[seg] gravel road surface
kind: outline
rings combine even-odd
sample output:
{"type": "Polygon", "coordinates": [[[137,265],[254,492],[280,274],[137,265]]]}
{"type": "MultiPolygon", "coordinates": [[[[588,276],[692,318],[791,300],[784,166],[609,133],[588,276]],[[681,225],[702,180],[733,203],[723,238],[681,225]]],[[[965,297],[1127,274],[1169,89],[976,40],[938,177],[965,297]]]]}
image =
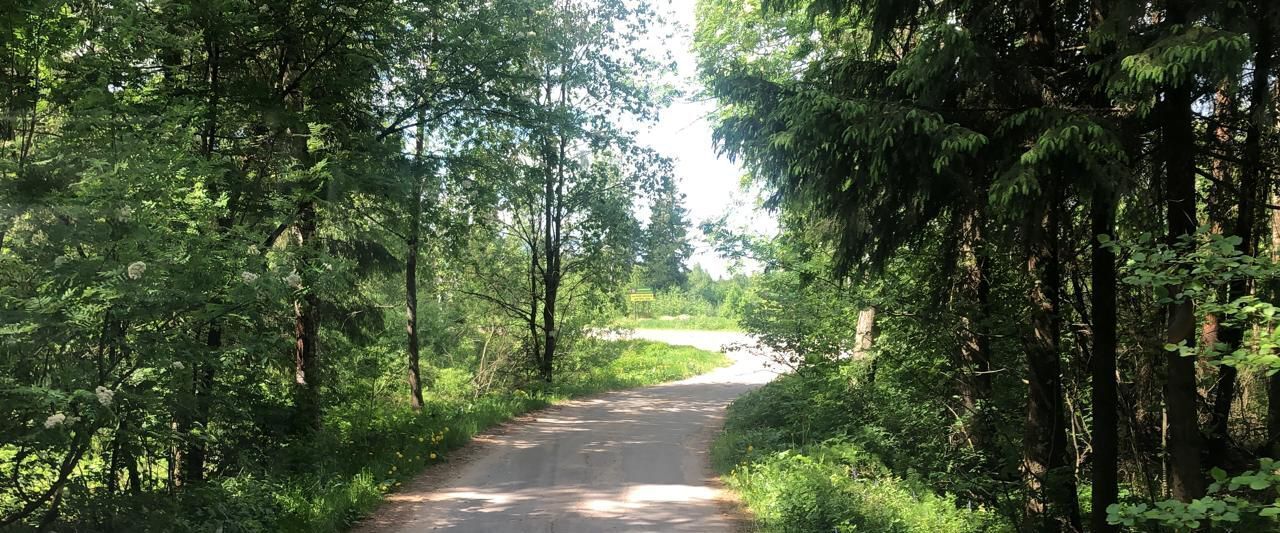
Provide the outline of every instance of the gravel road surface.
{"type": "MultiPolygon", "coordinates": [[[[605,394],[552,407],[503,426],[479,438],[444,465],[430,469],[403,490],[388,496],[382,508],[356,530],[367,532],[417,532],[422,531],[588,533],[611,532],[733,532],[740,524],[710,468],[708,451],[712,438],[721,426],[725,407],[735,398],[777,375],[765,367],[766,357],[734,349],[727,351],[735,364],[701,376],[670,384],[605,394]]],[[[750,341],[742,334],[720,332],[637,330],[634,337],[713,350],[750,341]]]]}

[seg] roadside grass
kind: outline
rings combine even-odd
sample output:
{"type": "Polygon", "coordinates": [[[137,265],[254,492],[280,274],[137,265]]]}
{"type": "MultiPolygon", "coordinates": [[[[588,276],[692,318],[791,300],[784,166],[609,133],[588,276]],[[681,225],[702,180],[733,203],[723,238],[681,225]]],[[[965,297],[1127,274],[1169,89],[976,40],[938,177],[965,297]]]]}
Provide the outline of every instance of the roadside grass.
{"type": "Polygon", "coordinates": [[[474,398],[464,384],[468,376],[444,375],[437,381],[443,385],[431,393],[421,414],[402,408],[336,410],[330,413],[321,445],[327,456],[338,460],[321,462],[322,468],[311,474],[283,481],[273,496],[283,512],[269,530],[301,532],[342,531],[377,508],[385,494],[393,491],[428,467],[445,459],[446,453],[467,443],[476,434],[521,414],[559,402],[601,392],[645,386],[691,377],[729,364],[729,359],[720,353],[641,340],[610,341],[584,340],[575,354],[559,369],[558,380],[548,391],[536,392],[523,391],[497,392],[474,398]]]}
{"type": "Polygon", "coordinates": [[[641,318],[637,319],[625,318],[615,321],[613,325],[620,328],[629,329],[657,329],[680,330],[721,331],[741,332],[742,330],[735,319],[725,317],[705,316],[692,316],[685,319],[675,318],[668,319],[654,318],[641,318]]]}
{"type": "Polygon", "coordinates": [[[823,411],[837,405],[813,400],[800,375],[785,375],[734,402],[729,408],[724,430],[713,444],[712,461],[728,487],[735,491],[752,514],[757,530],[763,533],[819,533],[869,531],[893,533],[992,532],[1009,531],[992,510],[959,508],[954,497],[934,493],[924,481],[894,474],[868,444],[860,441],[869,435],[845,435],[814,419],[840,419],[837,413],[823,411]]]}

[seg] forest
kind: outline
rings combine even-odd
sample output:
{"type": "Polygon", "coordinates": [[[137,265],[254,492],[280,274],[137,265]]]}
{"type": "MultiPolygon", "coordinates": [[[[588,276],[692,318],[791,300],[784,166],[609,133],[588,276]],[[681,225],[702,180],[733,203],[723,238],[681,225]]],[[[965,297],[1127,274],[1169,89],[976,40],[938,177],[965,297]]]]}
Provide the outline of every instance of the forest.
{"type": "Polygon", "coordinates": [[[719,231],[718,247],[768,264],[758,283],[759,308],[744,314],[743,327],[788,354],[797,372],[734,404],[717,459],[769,531],[1118,531],[1267,531],[1279,528],[1280,374],[1276,350],[1280,205],[1276,176],[1276,47],[1280,5],[1266,1],[1131,1],[705,0],[699,3],[696,39],[702,82],[717,104],[717,147],[743,164],[781,220],[781,234],[765,239],[719,231]],[[858,481],[884,469],[908,491],[858,481]],[[909,502],[918,490],[930,490],[943,499],[909,502]]]}
{"type": "Polygon", "coordinates": [[[694,0],[4,0],[0,5],[0,531],[345,531],[487,427],[570,398],[679,380],[731,364],[721,353],[602,334],[644,327],[743,331],[787,373],[734,402],[708,454],[757,531],[771,532],[947,532],[1280,531],[1280,116],[1280,7],[1267,0],[697,0],[692,90],[653,42],[670,38],[660,7],[694,0]],[[742,184],[778,222],[777,233],[760,233],[723,218],[693,221],[683,193],[673,160],[640,140],[668,105],[683,99],[713,102],[713,139],[691,139],[741,166],[742,184]],[[735,266],[720,278],[691,263],[698,242],[735,266]],[[642,306],[627,297],[638,290],[656,295],[642,306]]]}
{"type": "Polygon", "coordinates": [[[11,0],[0,6],[0,414],[0,530],[222,531],[341,530],[377,504],[383,494],[484,427],[557,399],[687,376],[721,364],[720,355],[702,352],[673,357],[644,342],[602,343],[585,333],[623,312],[625,289],[633,283],[669,291],[688,286],[689,228],[669,159],[637,142],[634,135],[671,96],[667,60],[635,44],[652,26],[655,13],[643,3],[532,1],[107,1],[11,0]]]}

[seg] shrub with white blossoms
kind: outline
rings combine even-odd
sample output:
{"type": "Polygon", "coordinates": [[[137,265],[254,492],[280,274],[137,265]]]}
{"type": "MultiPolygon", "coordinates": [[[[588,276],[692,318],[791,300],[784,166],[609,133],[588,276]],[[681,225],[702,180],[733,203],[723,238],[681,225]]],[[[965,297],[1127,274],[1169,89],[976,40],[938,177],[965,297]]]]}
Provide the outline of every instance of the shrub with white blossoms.
{"type": "Polygon", "coordinates": [[[103,386],[99,386],[95,389],[94,393],[100,403],[104,406],[110,406],[113,400],[114,392],[111,390],[103,386]]]}
{"type": "Polygon", "coordinates": [[[135,280],[140,279],[146,270],[147,266],[143,261],[137,261],[130,264],[127,268],[127,274],[130,279],[135,280]]]}
{"type": "Polygon", "coordinates": [[[185,366],[181,361],[175,361],[170,365],[172,369],[177,370],[182,370],[186,367],[185,366]]]}
{"type": "Polygon", "coordinates": [[[65,415],[64,413],[58,412],[48,417],[44,423],[44,427],[47,429],[52,429],[64,425],[69,425],[79,420],[79,417],[65,415]]]}
{"type": "Polygon", "coordinates": [[[44,423],[44,428],[49,429],[59,426],[63,424],[67,418],[65,414],[61,413],[55,413],[47,418],[44,423]]]}
{"type": "Polygon", "coordinates": [[[260,277],[256,274],[248,271],[243,271],[240,275],[243,282],[247,284],[250,284],[256,281],[260,277]]]}
{"type": "Polygon", "coordinates": [[[302,279],[296,271],[283,278],[283,281],[290,287],[294,289],[298,289],[302,288],[302,279]]]}
{"type": "Polygon", "coordinates": [[[129,221],[133,213],[132,207],[127,206],[123,206],[117,210],[116,215],[117,219],[123,222],[129,221]]]}

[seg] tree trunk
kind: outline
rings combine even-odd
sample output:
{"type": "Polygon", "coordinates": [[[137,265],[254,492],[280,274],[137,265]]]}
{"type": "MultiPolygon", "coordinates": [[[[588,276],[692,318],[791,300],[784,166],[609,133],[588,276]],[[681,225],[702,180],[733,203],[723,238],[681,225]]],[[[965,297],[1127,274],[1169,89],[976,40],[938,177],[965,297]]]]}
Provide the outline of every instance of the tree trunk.
{"type": "MultiPolygon", "coordinates": [[[[1027,492],[1025,511],[1029,526],[1036,531],[1081,531],[1081,524],[1073,461],[1068,460],[1067,426],[1060,354],[1061,319],[1059,313],[1062,279],[1060,235],[1061,211],[1065,196],[1059,176],[1047,176],[1041,180],[1042,193],[1032,210],[1031,224],[1027,231],[1026,271],[1033,286],[1029,294],[1031,331],[1023,338],[1028,370],[1028,394],[1023,446],[1024,481],[1027,492]]],[[[1057,67],[1056,55],[1059,44],[1053,0],[1036,0],[1023,5],[1030,23],[1024,44],[1031,56],[1030,67],[1033,71],[1053,72],[1057,67]]],[[[1037,79],[1033,91],[1027,93],[1027,105],[1045,106],[1052,90],[1047,80],[1037,79]]]]}
{"type": "MultiPolygon", "coordinates": [[[[545,148],[545,175],[543,197],[544,263],[543,290],[543,357],[541,363],[542,378],[548,385],[552,382],[555,356],[559,345],[560,335],[557,319],[559,290],[562,280],[562,227],[564,216],[565,161],[567,140],[563,133],[556,133],[553,140],[549,138],[545,148]]],[[[559,85],[558,95],[559,105],[567,105],[568,99],[568,86],[562,81],[559,85]]],[[[546,101],[551,103],[553,96],[553,85],[549,82],[546,88],[546,101]]]]}
{"type": "MultiPolygon", "coordinates": [[[[990,311],[990,281],[987,273],[988,261],[982,249],[984,245],[984,223],[978,209],[971,209],[961,222],[961,241],[958,260],[960,273],[953,298],[959,299],[952,304],[959,308],[959,348],[958,353],[960,372],[958,379],[960,400],[967,419],[961,429],[961,436],[976,450],[989,453],[992,429],[989,418],[984,411],[984,403],[990,399],[992,387],[989,337],[983,329],[990,311]]],[[[988,458],[995,458],[993,452],[988,458]]]]}
{"type": "MultiPolygon", "coordinates": [[[[1165,352],[1166,366],[1165,402],[1168,423],[1166,448],[1169,464],[1169,487],[1174,498],[1186,502],[1204,496],[1205,485],[1201,469],[1202,442],[1198,424],[1195,358],[1181,356],[1177,351],[1165,352]]],[[[1194,235],[1197,225],[1195,179],[1195,140],[1191,114],[1192,96],[1189,83],[1166,88],[1158,119],[1161,125],[1163,157],[1166,168],[1166,184],[1168,239],[1170,244],[1177,244],[1185,235],[1194,235]]],[[[1187,343],[1194,346],[1196,323],[1193,302],[1184,300],[1167,305],[1166,342],[1172,344],[1187,343]]],[[[1181,1],[1174,1],[1169,3],[1166,16],[1170,24],[1187,24],[1187,6],[1181,1]]]]}
{"type": "Polygon", "coordinates": [[[1033,284],[1029,297],[1031,333],[1024,340],[1028,369],[1028,402],[1024,429],[1023,456],[1028,494],[1025,510],[1030,526],[1037,531],[1081,531],[1081,526],[1073,463],[1067,457],[1068,444],[1059,347],[1060,333],[1059,305],[1061,285],[1061,270],[1059,244],[1060,204],[1056,184],[1049,183],[1043,228],[1031,229],[1026,267],[1033,284]]]}
{"type": "Polygon", "coordinates": [[[423,207],[423,167],[422,162],[425,130],[423,113],[419,113],[415,139],[415,164],[413,168],[413,184],[409,206],[410,210],[410,226],[407,233],[407,246],[405,266],[406,328],[408,374],[407,378],[410,391],[410,401],[412,409],[419,412],[424,405],[420,369],[420,347],[418,327],[418,297],[417,274],[421,235],[421,222],[423,207]]]}
{"type": "Polygon", "coordinates": [[[853,355],[855,359],[863,359],[871,356],[871,352],[874,346],[876,334],[876,317],[877,309],[874,305],[860,310],[856,327],[855,336],[855,344],[853,350],[853,355]]]}
{"type": "MultiPolygon", "coordinates": [[[[554,358],[558,345],[558,335],[556,310],[560,280],[559,263],[559,241],[556,229],[559,222],[557,205],[561,168],[551,173],[550,166],[544,185],[544,265],[542,323],[543,341],[543,354],[540,371],[542,379],[548,384],[552,383],[554,358]]],[[[554,166],[559,167],[559,161],[554,166]]]]}
{"type": "Polygon", "coordinates": [[[421,208],[421,187],[414,187],[415,196],[411,203],[411,225],[407,242],[407,251],[405,267],[406,301],[406,325],[408,357],[408,383],[411,395],[410,399],[412,408],[416,411],[420,411],[423,405],[422,389],[420,371],[420,351],[417,314],[418,301],[417,278],[417,263],[419,251],[421,208]]]}
{"type": "MultiPolygon", "coordinates": [[[[1241,239],[1240,252],[1248,257],[1256,254],[1254,227],[1260,180],[1264,169],[1262,139],[1269,132],[1271,123],[1270,75],[1273,55],[1272,34],[1266,23],[1266,13],[1258,13],[1258,27],[1252,36],[1255,46],[1253,79],[1250,84],[1250,115],[1244,146],[1244,160],[1239,187],[1239,196],[1233,234],[1241,239]]],[[[1233,366],[1219,366],[1220,372],[1213,405],[1209,442],[1210,457],[1216,466],[1227,467],[1234,451],[1229,431],[1230,413],[1235,397],[1238,372],[1233,366]]],[[[1229,353],[1239,348],[1245,334],[1240,324],[1230,323],[1221,327],[1219,339],[1229,353]]],[[[1235,301],[1249,294],[1252,289],[1250,280],[1239,276],[1229,283],[1227,301],[1235,301]]]]}
{"type": "Polygon", "coordinates": [[[1092,413],[1092,460],[1091,527],[1094,532],[1110,532],[1118,529],[1107,522],[1107,507],[1118,501],[1118,403],[1116,361],[1117,327],[1116,290],[1116,260],[1114,252],[1103,246],[1097,235],[1114,236],[1115,206],[1115,192],[1110,188],[1099,185],[1094,188],[1091,215],[1091,284],[1092,332],[1093,336],[1091,377],[1092,413]]]}
{"type": "MultiPolygon", "coordinates": [[[[1267,444],[1266,449],[1262,450],[1263,454],[1273,458],[1280,458],[1280,372],[1267,377],[1268,402],[1267,417],[1267,444]]],[[[1280,210],[1272,210],[1270,218],[1271,243],[1270,250],[1270,258],[1272,262],[1280,262],[1280,210]]],[[[1270,204],[1275,205],[1280,205],[1280,194],[1274,191],[1270,195],[1270,204]]],[[[1272,292],[1272,298],[1276,298],[1280,293],[1280,283],[1273,283],[1272,292]]]]}
{"type": "MultiPolygon", "coordinates": [[[[300,429],[317,429],[320,425],[321,414],[319,393],[320,381],[317,352],[318,336],[318,322],[316,316],[319,301],[313,292],[304,287],[298,290],[305,292],[295,299],[295,326],[294,330],[295,346],[294,354],[295,370],[294,399],[300,429]]],[[[311,245],[316,236],[317,228],[317,215],[314,201],[309,199],[304,201],[300,209],[296,230],[300,254],[307,254],[306,247],[311,245]]],[[[304,272],[308,263],[307,259],[302,259],[299,264],[304,272]]]]}

